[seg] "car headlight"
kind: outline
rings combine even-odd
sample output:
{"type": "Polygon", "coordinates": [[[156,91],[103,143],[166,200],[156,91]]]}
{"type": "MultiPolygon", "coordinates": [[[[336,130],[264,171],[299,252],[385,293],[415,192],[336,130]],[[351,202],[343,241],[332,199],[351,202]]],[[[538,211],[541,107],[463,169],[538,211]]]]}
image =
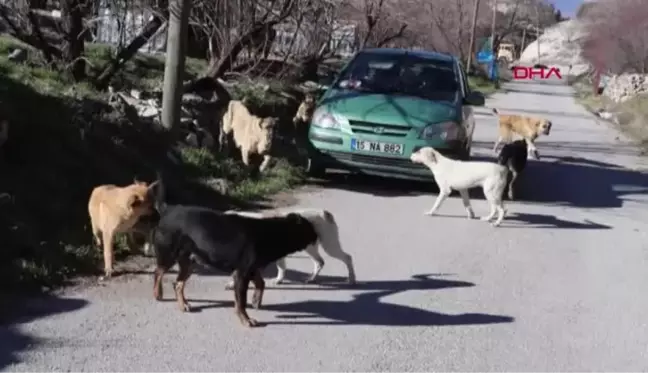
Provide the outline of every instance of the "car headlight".
{"type": "Polygon", "coordinates": [[[313,114],[311,122],[312,126],[328,129],[340,129],[343,124],[348,125],[348,119],[343,116],[329,111],[327,108],[321,107],[316,110],[313,114]]]}
{"type": "Polygon", "coordinates": [[[455,122],[444,122],[442,123],[437,123],[426,126],[419,134],[419,138],[427,140],[432,139],[438,138],[444,141],[450,141],[462,139],[465,135],[464,134],[463,127],[455,122]]]}

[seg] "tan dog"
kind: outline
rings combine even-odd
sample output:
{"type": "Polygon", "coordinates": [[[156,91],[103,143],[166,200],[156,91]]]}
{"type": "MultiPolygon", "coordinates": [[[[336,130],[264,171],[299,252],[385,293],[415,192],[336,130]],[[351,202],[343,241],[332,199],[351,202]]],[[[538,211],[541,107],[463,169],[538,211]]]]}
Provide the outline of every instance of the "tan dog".
{"type": "Polygon", "coordinates": [[[518,134],[526,141],[529,155],[533,155],[536,159],[540,159],[534,141],[541,135],[548,136],[551,129],[552,123],[546,119],[516,115],[500,114],[494,107],[492,112],[498,115],[499,122],[498,126],[499,136],[493,148],[494,153],[498,153],[501,142],[510,143],[514,134],[518,134]]]}
{"type": "Polygon", "coordinates": [[[311,93],[307,93],[302,101],[299,106],[293,119],[293,124],[296,126],[302,123],[309,123],[313,114],[315,106],[315,97],[311,93]]]}
{"type": "Polygon", "coordinates": [[[311,93],[306,93],[304,99],[300,104],[293,119],[292,138],[293,145],[302,146],[308,141],[308,135],[309,125],[315,109],[316,103],[314,95],[311,93]]]}
{"type": "Polygon", "coordinates": [[[153,212],[154,206],[154,197],[152,191],[158,181],[149,184],[135,180],[133,184],[123,187],[112,185],[101,185],[94,188],[90,196],[88,207],[92,228],[92,232],[97,246],[103,246],[105,278],[111,278],[113,270],[113,245],[115,234],[120,233],[128,233],[129,247],[134,240],[133,233],[133,228],[140,218],[153,212]]]}
{"type": "Polygon", "coordinates": [[[227,135],[233,133],[234,142],[236,147],[240,149],[243,163],[248,167],[250,164],[250,156],[255,153],[263,156],[263,161],[259,167],[259,171],[263,172],[269,165],[272,158],[270,153],[274,131],[279,119],[275,117],[259,117],[251,113],[245,105],[244,101],[231,100],[225,113],[223,116],[219,143],[223,144],[226,140],[227,135]]]}

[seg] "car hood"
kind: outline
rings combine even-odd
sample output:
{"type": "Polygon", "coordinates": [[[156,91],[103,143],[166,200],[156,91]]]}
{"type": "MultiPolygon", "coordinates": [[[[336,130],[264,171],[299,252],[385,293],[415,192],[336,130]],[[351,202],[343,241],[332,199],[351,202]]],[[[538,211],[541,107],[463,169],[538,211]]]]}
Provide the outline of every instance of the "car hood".
{"type": "Polygon", "coordinates": [[[412,96],[388,94],[371,94],[353,91],[330,89],[322,99],[318,106],[325,106],[331,111],[344,116],[348,119],[352,120],[408,127],[422,127],[428,124],[454,120],[460,115],[458,105],[452,102],[432,101],[412,96]]]}

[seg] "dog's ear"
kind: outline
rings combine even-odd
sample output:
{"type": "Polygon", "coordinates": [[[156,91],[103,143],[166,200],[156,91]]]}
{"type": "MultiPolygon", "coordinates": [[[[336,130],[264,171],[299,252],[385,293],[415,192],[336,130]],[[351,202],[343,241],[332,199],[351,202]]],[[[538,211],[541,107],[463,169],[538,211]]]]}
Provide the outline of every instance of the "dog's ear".
{"type": "Polygon", "coordinates": [[[133,179],[133,184],[138,185],[146,185],[146,182],[145,182],[138,180],[138,179],[136,175],[133,179]]]}

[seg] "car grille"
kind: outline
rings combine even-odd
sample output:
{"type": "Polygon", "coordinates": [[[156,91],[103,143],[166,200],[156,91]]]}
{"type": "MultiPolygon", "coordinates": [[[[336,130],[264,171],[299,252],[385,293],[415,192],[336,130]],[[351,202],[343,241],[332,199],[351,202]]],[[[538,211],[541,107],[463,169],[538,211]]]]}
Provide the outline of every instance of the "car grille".
{"type": "Polygon", "coordinates": [[[351,129],[354,134],[370,134],[387,136],[394,137],[405,137],[411,129],[413,127],[407,126],[402,126],[381,124],[362,121],[351,120],[349,121],[351,129]],[[381,128],[381,130],[376,131],[377,128],[381,128]]]}
{"type": "Polygon", "coordinates": [[[348,153],[344,152],[326,151],[327,154],[340,161],[347,161],[380,166],[396,167],[412,169],[427,169],[424,165],[414,163],[408,158],[403,158],[383,157],[360,154],[348,153]]]}

